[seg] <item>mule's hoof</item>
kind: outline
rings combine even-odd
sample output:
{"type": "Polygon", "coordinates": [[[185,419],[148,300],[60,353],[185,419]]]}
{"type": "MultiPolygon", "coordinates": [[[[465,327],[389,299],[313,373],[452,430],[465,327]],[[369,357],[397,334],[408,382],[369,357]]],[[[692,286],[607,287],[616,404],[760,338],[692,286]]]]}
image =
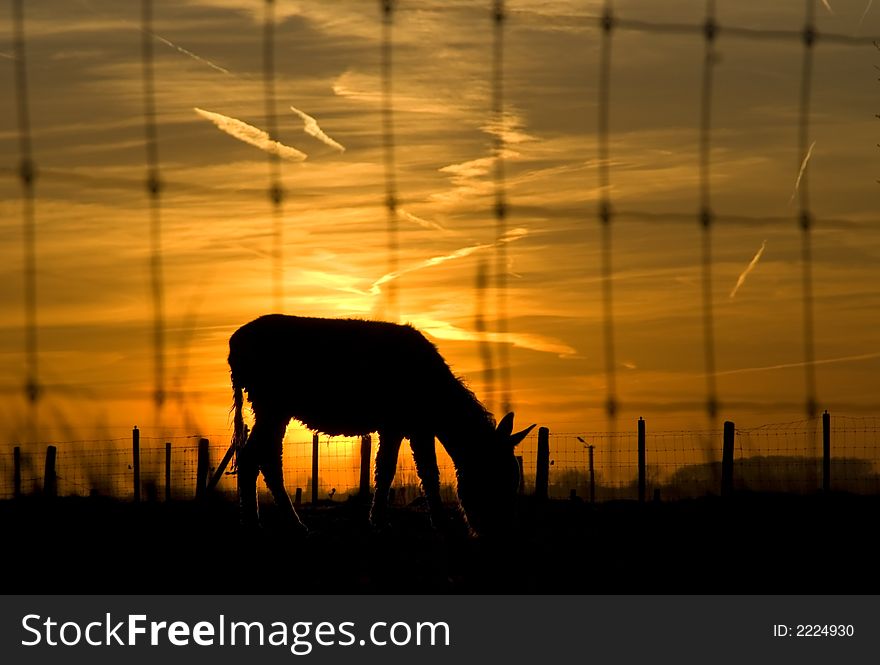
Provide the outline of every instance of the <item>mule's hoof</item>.
{"type": "Polygon", "coordinates": [[[373,533],[380,534],[386,534],[392,531],[392,526],[390,522],[386,519],[374,519],[371,517],[369,521],[370,529],[373,533]]]}

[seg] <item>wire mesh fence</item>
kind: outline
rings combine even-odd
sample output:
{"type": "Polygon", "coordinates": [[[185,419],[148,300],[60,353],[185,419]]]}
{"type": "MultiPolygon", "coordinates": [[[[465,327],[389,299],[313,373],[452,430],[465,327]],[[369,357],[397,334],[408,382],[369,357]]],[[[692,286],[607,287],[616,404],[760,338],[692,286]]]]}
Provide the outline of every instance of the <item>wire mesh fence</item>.
{"type": "MultiPolygon", "coordinates": [[[[804,394],[802,403],[807,413],[815,413],[818,403],[814,363],[811,229],[818,225],[824,228],[858,226],[860,221],[816,216],[809,198],[807,165],[816,45],[857,48],[876,43],[871,35],[850,35],[817,28],[816,0],[803,0],[803,15],[798,24],[778,28],[738,25],[719,20],[712,0],[688,22],[670,22],[642,19],[630,9],[608,0],[582,17],[591,26],[589,38],[601,41],[596,167],[601,195],[596,215],[603,228],[601,270],[606,376],[606,409],[611,420],[619,410],[620,397],[615,386],[615,303],[611,291],[614,251],[612,230],[634,220],[699,224],[703,238],[703,331],[707,383],[704,399],[697,401],[714,418],[720,399],[715,381],[714,317],[711,291],[712,235],[719,225],[788,225],[802,234],[802,281],[804,394]],[[614,46],[621,33],[694,38],[702,41],[699,169],[700,209],[671,212],[634,209],[612,196],[614,183],[612,94],[616,89],[612,66],[620,56],[614,46]],[[714,49],[718,39],[788,43],[802,50],[797,119],[797,162],[801,167],[796,210],[790,215],[741,215],[718,209],[711,195],[712,147],[716,131],[712,97],[716,86],[712,73],[717,60],[714,49]]],[[[40,96],[29,94],[25,2],[12,0],[14,53],[6,55],[15,66],[16,133],[20,140],[19,165],[0,167],[0,176],[21,181],[23,265],[25,377],[9,390],[23,393],[34,404],[56,390],[38,366],[39,303],[36,288],[38,248],[34,207],[41,197],[35,186],[36,163],[31,148],[32,133],[39,135],[40,126],[32,127],[32,106],[40,103],[40,96]]],[[[266,196],[264,187],[222,188],[200,182],[182,182],[186,169],[163,168],[160,181],[153,65],[152,0],[143,0],[141,21],[147,185],[152,213],[149,235],[155,377],[151,397],[158,407],[170,392],[164,370],[166,364],[163,259],[159,218],[160,192],[184,191],[199,199],[238,197],[255,199],[266,196]]],[[[388,163],[385,202],[391,217],[397,214],[394,160],[390,153],[394,138],[391,87],[390,41],[391,11],[416,12],[425,9],[417,3],[382,1],[374,21],[383,28],[383,138],[388,163]]],[[[81,199],[96,189],[117,189],[126,196],[145,187],[143,179],[110,177],[105,174],[39,163],[40,182],[74,184],[81,199]]],[[[492,8],[492,22],[483,23],[487,39],[490,33],[498,51],[492,65],[492,122],[499,123],[504,113],[502,90],[507,90],[501,56],[506,10],[515,18],[525,10],[520,4],[505,9],[505,2],[494,0],[477,8],[492,8]]],[[[261,40],[268,135],[275,136],[274,4],[268,1],[261,40]]],[[[273,205],[273,301],[281,300],[282,257],[280,247],[281,190],[276,155],[270,152],[270,195],[273,205]]],[[[503,133],[495,131],[497,234],[503,236],[507,207],[503,165],[503,133]]],[[[509,382],[507,363],[502,355],[497,367],[486,367],[486,377],[498,373],[503,385],[509,382]]],[[[498,268],[495,272],[498,302],[504,303],[507,271],[498,268]]],[[[396,221],[388,221],[389,254],[396,255],[396,221]]],[[[221,72],[227,71],[177,46],[177,51],[221,72]]],[[[499,303],[498,334],[507,332],[503,305],[499,303]]],[[[504,265],[505,243],[498,243],[498,265],[504,265]]],[[[397,258],[391,258],[389,270],[395,272],[397,258]]],[[[396,282],[390,283],[388,293],[393,295],[396,282]]],[[[499,354],[508,352],[502,344],[499,354]]]]}
{"type": "MultiPolygon", "coordinates": [[[[733,489],[739,491],[803,494],[821,491],[827,478],[823,450],[824,424],[821,417],[735,430],[733,489]]],[[[586,501],[635,500],[639,495],[639,433],[635,426],[631,431],[549,433],[548,497],[586,501]]],[[[645,431],[643,439],[645,461],[642,474],[646,498],[665,501],[720,494],[722,471],[722,430],[645,431]]],[[[134,498],[135,471],[131,438],[56,442],[55,480],[58,495],[79,496],[99,495],[125,500],[134,498]]],[[[830,449],[827,471],[831,490],[861,494],[880,494],[880,417],[833,416],[827,430],[830,449]]],[[[195,498],[198,481],[198,435],[165,439],[140,437],[139,462],[141,497],[146,500],[195,498]]],[[[319,502],[345,500],[361,491],[361,438],[319,437],[317,443],[318,474],[316,489],[319,502]]],[[[18,465],[13,452],[0,453],[0,498],[43,493],[46,482],[46,443],[20,447],[18,465]]],[[[295,434],[284,445],[284,469],[287,488],[291,494],[299,487],[303,501],[311,501],[313,488],[312,465],[316,444],[295,434]]],[[[403,441],[395,477],[393,503],[404,506],[420,498],[421,487],[408,442],[403,441]]],[[[539,437],[532,433],[516,449],[522,460],[524,494],[534,494],[539,473],[539,437]]],[[[455,468],[450,458],[437,446],[443,499],[455,500],[455,468]]],[[[228,447],[224,434],[208,439],[208,473],[213,476],[228,447]]],[[[216,491],[233,497],[236,490],[235,475],[227,469],[220,476],[216,491]]],[[[369,455],[369,479],[374,475],[374,454],[369,455]]]]}

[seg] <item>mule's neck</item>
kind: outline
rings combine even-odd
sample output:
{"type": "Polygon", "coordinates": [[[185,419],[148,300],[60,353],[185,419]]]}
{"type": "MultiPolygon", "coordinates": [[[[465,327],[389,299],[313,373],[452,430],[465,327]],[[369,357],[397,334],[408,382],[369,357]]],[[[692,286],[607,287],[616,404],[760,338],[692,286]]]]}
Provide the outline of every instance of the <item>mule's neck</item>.
{"type": "Polygon", "coordinates": [[[437,428],[437,435],[453,462],[457,470],[467,466],[476,453],[484,446],[488,446],[494,433],[495,425],[493,416],[465,386],[458,384],[457,389],[453,390],[445,409],[445,414],[437,428]]]}

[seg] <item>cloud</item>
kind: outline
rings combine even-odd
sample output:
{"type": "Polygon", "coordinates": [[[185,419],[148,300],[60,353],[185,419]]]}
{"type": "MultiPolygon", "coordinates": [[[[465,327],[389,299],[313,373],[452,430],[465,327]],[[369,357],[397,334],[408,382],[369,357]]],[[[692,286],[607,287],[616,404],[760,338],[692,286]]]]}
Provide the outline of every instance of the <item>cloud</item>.
{"type": "Polygon", "coordinates": [[[734,298],[740,288],[744,283],[747,277],[753,270],[763,255],[766,245],[766,240],[764,240],[760,248],[747,266],[739,276],[734,287],[729,295],[730,299],[734,298]]]}
{"type": "Polygon", "coordinates": [[[330,137],[323,131],[322,131],[315,118],[292,106],[289,108],[302,119],[304,123],[304,131],[327,145],[341,152],[345,152],[346,148],[342,145],[330,137]]]}
{"type": "Polygon", "coordinates": [[[563,356],[573,356],[577,353],[575,349],[559,340],[535,334],[510,332],[505,333],[472,331],[457,327],[448,322],[422,317],[409,317],[407,321],[420,330],[436,338],[454,341],[485,341],[491,343],[510,344],[516,347],[563,356]]]}
{"type": "Polygon", "coordinates": [[[208,111],[195,107],[196,113],[214,123],[217,128],[233,137],[267,152],[292,161],[305,161],[308,155],[298,150],[271,139],[266,132],[241,121],[221,114],[208,111]]]}
{"type": "Polygon", "coordinates": [[[834,12],[828,1],[829,0],[822,0],[823,5],[825,6],[829,13],[834,14],[834,12]]]}

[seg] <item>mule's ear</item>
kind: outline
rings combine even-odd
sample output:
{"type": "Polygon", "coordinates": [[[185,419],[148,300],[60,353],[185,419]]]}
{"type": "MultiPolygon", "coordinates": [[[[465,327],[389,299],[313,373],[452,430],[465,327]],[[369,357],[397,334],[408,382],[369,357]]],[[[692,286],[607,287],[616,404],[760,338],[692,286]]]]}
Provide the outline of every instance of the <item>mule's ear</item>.
{"type": "Polygon", "coordinates": [[[513,412],[509,412],[501,419],[496,428],[496,433],[502,440],[510,436],[512,432],[514,415],[513,412]]]}
{"type": "Polygon", "coordinates": [[[536,424],[533,424],[525,429],[515,434],[513,434],[509,437],[509,441],[512,447],[514,447],[520,443],[536,426],[536,424]]]}

